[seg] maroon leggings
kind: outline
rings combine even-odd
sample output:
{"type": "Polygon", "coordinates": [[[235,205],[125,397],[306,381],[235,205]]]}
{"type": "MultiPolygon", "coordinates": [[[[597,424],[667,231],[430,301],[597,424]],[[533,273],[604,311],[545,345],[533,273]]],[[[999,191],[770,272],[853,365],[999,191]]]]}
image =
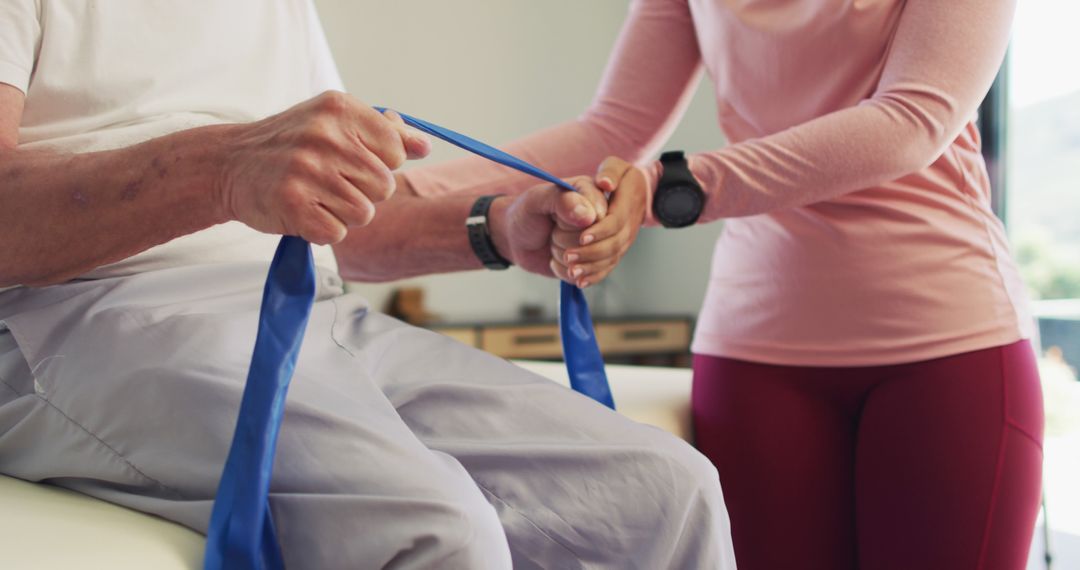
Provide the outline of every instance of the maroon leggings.
{"type": "Polygon", "coordinates": [[[1037,369],[1029,342],[1025,342],[917,363],[874,367],[842,368],[776,366],[702,355],[695,356],[692,407],[697,445],[717,466],[731,520],[736,559],[740,570],[775,569],[949,569],[1024,569],[1037,515],[1041,490],[1043,407],[1037,369]]]}

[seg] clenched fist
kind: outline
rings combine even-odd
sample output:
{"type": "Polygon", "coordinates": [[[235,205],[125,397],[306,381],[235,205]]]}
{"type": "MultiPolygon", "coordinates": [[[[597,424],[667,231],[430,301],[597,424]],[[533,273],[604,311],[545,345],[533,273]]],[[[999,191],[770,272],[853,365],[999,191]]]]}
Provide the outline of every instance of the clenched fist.
{"type": "Polygon", "coordinates": [[[367,225],[374,218],[377,203],[390,197],[395,189],[394,171],[408,159],[425,157],[430,149],[430,143],[424,136],[408,128],[396,113],[389,111],[384,115],[348,94],[330,91],[258,122],[235,126],[229,133],[224,164],[215,192],[225,218],[240,221],[261,232],[299,236],[313,243],[324,245],[342,241],[350,227],[367,225]]]}

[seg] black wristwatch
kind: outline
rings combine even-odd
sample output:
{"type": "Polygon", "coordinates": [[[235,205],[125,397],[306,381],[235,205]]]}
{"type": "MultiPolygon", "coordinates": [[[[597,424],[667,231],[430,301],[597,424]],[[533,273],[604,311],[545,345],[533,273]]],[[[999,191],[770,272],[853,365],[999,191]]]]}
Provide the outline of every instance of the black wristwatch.
{"type": "Polygon", "coordinates": [[[660,158],[663,170],[653,197],[652,205],[654,216],[663,226],[670,228],[679,228],[693,225],[701,215],[705,202],[705,195],[700,185],[693,176],[689,168],[688,163],[682,151],[665,152],[660,158]]]}
{"type": "Polygon", "coordinates": [[[478,198],[474,204],[465,223],[470,244],[473,251],[485,268],[495,270],[505,270],[513,264],[497,252],[491,237],[488,222],[488,215],[492,202],[501,195],[491,195],[478,198]]]}

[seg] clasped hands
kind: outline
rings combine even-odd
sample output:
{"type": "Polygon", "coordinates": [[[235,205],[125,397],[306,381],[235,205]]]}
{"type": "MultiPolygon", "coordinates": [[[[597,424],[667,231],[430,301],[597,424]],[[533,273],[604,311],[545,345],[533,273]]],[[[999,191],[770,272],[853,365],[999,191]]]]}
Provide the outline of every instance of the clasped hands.
{"type": "Polygon", "coordinates": [[[512,199],[495,201],[496,206],[505,201],[505,213],[492,211],[493,237],[497,250],[528,271],[558,278],[583,288],[595,285],[610,275],[634,242],[644,219],[646,200],[646,180],[640,169],[618,158],[609,157],[600,167],[595,178],[581,176],[567,179],[579,192],[570,192],[549,184],[535,187],[512,199]]]}

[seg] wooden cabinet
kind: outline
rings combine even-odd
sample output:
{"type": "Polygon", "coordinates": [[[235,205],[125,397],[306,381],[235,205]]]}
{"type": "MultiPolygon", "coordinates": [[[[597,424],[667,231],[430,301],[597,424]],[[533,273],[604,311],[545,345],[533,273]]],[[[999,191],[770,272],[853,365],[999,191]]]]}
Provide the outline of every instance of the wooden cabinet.
{"type": "Polygon", "coordinates": [[[669,353],[688,352],[691,335],[691,324],[689,320],[677,321],[632,321],[611,323],[603,322],[595,324],[598,342],[604,354],[619,355],[669,353]]]}
{"type": "Polygon", "coordinates": [[[561,357],[561,344],[558,327],[554,324],[539,324],[537,325],[508,326],[490,325],[481,327],[479,333],[479,344],[473,346],[505,358],[519,358],[534,359],[557,358],[561,357]]]}
{"type": "MultiPolygon", "coordinates": [[[[693,322],[690,317],[630,317],[615,319],[595,319],[594,323],[598,343],[605,358],[613,357],[630,362],[648,357],[646,362],[686,366],[689,361],[689,351],[693,322]]],[[[433,325],[431,328],[454,339],[504,358],[531,359],[562,359],[562,352],[558,326],[553,322],[521,323],[506,322],[500,323],[456,324],[433,325]]]]}

